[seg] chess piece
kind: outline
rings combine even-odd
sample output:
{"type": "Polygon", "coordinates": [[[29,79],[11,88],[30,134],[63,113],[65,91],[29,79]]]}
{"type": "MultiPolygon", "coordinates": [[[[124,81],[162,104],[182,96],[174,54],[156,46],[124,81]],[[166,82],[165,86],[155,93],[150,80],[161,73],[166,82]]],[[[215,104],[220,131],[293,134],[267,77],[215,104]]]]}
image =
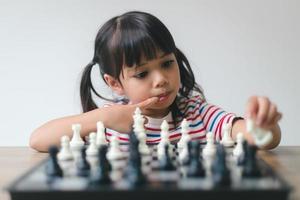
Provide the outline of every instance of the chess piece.
{"type": "Polygon", "coordinates": [[[115,135],[111,136],[111,138],[110,147],[107,154],[107,158],[111,163],[113,160],[117,160],[122,158],[123,156],[123,154],[120,149],[120,146],[118,137],[115,135]]]}
{"type": "Polygon", "coordinates": [[[97,130],[96,143],[97,147],[99,147],[103,145],[108,145],[108,141],[106,140],[105,129],[103,122],[99,121],[97,123],[97,130]]]}
{"type": "Polygon", "coordinates": [[[170,171],[175,170],[175,167],[172,162],[169,152],[169,145],[166,144],[164,147],[164,154],[162,155],[161,156],[159,160],[160,165],[160,169],[164,171],[170,171]]]}
{"type": "Polygon", "coordinates": [[[150,154],[150,150],[146,142],[147,137],[146,132],[144,127],[145,119],[142,115],[140,110],[139,107],[137,107],[134,114],[133,119],[134,117],[134,122],[133,126],[134,128],[134,132],[139,140],[139,150],[142,155],[148,155],[150,154]]]}
{"type": "Polygon", "coordinates": [[[217,145],[216,157],[213,163],[212,168],[213,180],[216,187],[218,187],[229,186],[231,183],[230,172],[227,166],[226,159],[226,152],[223,146],[224,145],[217,145]]]}
{"type": "Polygon", "coordinates": [[[253,145],[248,145],[247,154],[245,160],[245,164],[243,168],[243,172],[242,173],[243,177],[253,178],[260,177],[261,175],[261,170],[260,172],[259,168],[257,164],[257,160],[256,157],[257,147],[253,145]]]}
{"type": "Polygon", "coordinates": [[[179,151],[187,146],[187,144],[191,139],[189,133],[188,135],[189,131],[189,122],[185,119],[184,118],[181,124],[181,137],[178,143],[177,142],[179,150],[179,151]]]}
{"type": "Polygon", "coordinates": [[[247,119],[246,122],[246,126],[247,132],[253,135],[254,141],[257,146],[260,147],[264,146],[268,144],[272,141],[273,136],[271,132],[271,131],[266,130],[259,127],[255,125],[254,121],[251,119],[247,119]]]}
{"type": "Polygon", "coordinates": [[[226,147],[232,147],[234,144],[234,142],[231,137],[231,125],[228,123],[227,123],[223,125],[223,134],[221,142],[222,145],[226,147]]]}
{"type": "Polygon", "coordinates": [[[216,148],[214,142],[215,142],[214,140],[214,136],[212,132],[208,132],[206,135],[206,140],[207,142],[202,152],[203,158],[208,159],[213,158],[216,152],[216,148]]]}
{"type": "Polygon", "coordinates": [[[127,166],[124,173],[124,177],[131,188],[132,187],[136,187],[144,185],[146,182],[146,178],[142,172],[142,166],[140,154],[138,149],[139,147],[139,142],[135,134],[130,134],[130,138],[129,155],[128,165],[127,166]]]}
{"type": "Polygon", "coordinates": [[[233,155],[237,158],[241,157],[242,156],[244,152],[243,148],[243,144],[244,138],[243,133],[239,132],[238,134],[237,132],[237,144],[233,151],[233,155]]]}
{"type": "Polygon", "coordinates": [[[157,151],[158,159],[160,160],[161,157],[164,156],[165,148],[166,145],[170,145],[169,136],[169,126],[167,121],[165,120],[164,120],[161,125],[161,139],[157,147],[157,151]]]}
{"type": "Polygon", "coordinates": [[[89,145],[86,151],[86,155],[89,156],[97,156],[98,154],[98,149],[96,143],[96,134],[95,132],[91,132],[89,135],[89,145]]]}
{"type": "Polygon", "coordinates": [[[58,148],[55,146],[51,146],[49,149],[49,156],[50,156],[47,162],[46,167],[46,174],[48,178],[48,180],[52,180],[53,178],[62,177],[63,177],[63,172],[58,163],[57,158],[58,148]]]}
{"type": "Polygon", "coordinates": [[[199,141],[191,141],[190,143],[189,141],[190,155],[190,162],[189,167],[187,172],[187,176],[190,177],[204,177],[206,174],[206,172],[203,165],[202,158],[200,158],[200,155],[201,149],[199,141]]]}
{"type": "Polygon", "coordinates": [[[247,140],[243,140],[242,145],[243,151],[242,149],[243,153],[243,154],[238,157],[237,160],[237,164],[240,166],[244,166],[246,162],[246,160],[248,156],[248,144],[247,140]]]}
{"type": "Polygon", "coordinates": [[[110,178],[109,173],[111,169],[110,163],[108,161],[106,157],[107,149],[108,148],[106,145],[102,145],[99,147],[98,156],[99,162],[97,167],[96,172],[92,178],[91,182],[93,183],[91,184],[97,184],[102,185],[109,184],[112,182],[110,178]]]}
{"type": "Polygon", "coordinates": [[[73,158],[73,157],[70,147],[70,140],[68,136],[66,135],[61,137],[61,147],[60,151],[57,156],[58,160],[63,161],[68,160],[72,160],[73,158]]]}
{"type": "Polygon", "coordinates": [[[76,164],[77,164],[77,174],[78,176],[87,177],[90,175],[90,168],[91,168],[89,163],[88,162],[86,158],[86,148],[84,147],[82,147],[81,152],[81,157],[80,155],[79,159],[76,164]]]}
{"type": "Polygon", "coordinates": [[[73,124],[72,126],[73,134],[72,138],[70,142],[70,144],[72,151],[78,151],[84,146],[84,142],[80,135],[81,127],[81,125],[79,124],[73,124]]]}

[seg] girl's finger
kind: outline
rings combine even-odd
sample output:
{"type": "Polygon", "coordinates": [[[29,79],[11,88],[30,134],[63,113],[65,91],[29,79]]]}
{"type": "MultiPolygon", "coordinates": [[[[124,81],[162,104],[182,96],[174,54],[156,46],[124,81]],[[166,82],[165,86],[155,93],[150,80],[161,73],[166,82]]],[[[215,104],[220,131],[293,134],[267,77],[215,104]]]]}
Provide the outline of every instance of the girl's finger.
{"type": "Polygon", "coordinates": [[[255,96],[251,96],[253,97],[250,97],[247,103],[246,110],[246,118],[250,118],[252,119],[256,118],[256,116],[259,104],[258,103],[258,98],[255,96]]]}
{"type": "Polygon", "coordinates": [[[270,102],[268,98],[266,97],[260,97],[259,96],[258,101],[259,106],[256,120],[257,125],[262,126],[266,120],[269,112],[270,106],[270,102]]]}
{"type": "Polygon", "coordinates": [[[264,124],[267,126],[273,124],[275,120],[275,117],[276,119],[278,113],[277,110],[277,106],[275,104],[271,104],[269,108],[269,113],[268,111],[267,119],[264,124]]]}

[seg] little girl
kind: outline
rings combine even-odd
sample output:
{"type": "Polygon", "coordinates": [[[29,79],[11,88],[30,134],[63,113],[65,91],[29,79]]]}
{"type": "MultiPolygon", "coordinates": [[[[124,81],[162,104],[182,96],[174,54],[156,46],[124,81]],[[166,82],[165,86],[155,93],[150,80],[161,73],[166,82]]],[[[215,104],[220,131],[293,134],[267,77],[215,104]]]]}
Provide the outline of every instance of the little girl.
{"type": "MultiPolygon", "coordinates": [[[[160,139],[160,125],[164,119],[169,123],[169,139],[174,142],[179,140],[181,136],[180,122],[185,118],[189,121],[190,127],[189,134],[193,140],[205,141],[207,131],[213,132],[216,140],[221,140],[223,124],[228,123],[232,124],[231,134],[234,140],[238,132],[242,132],[247,140],[253,144],[253,136],[246,132],[245,121],[242,117],[238,117],[232,113],[228,113],[216,106],[210,104],[206,101],[200,86],[195,81],[194,75],[187,58],[177,47],[169,31],[161,21],[152,15],[144,12],[127,12],[108,21],[101,27],[96,37],[93,59],[84,69],[81,81],[80,91],[83,114],[75,115],[53,120],[36,129],[32,134],[30,140],[30,146],[39,151],[47,151],[48,147],[54,144],[59,145],[60,138],[64,135],[72,136],[71,124],[78,123],[82,125],[81,135],[83,138],[91,132],[96,130],[96,123],[101,120],[106,128],[107,141],[110,141],[111,135],[117,135],[122,142],[129,142],[128,132],[132,129],[134,111],[138,106],[146,118],[145,128],[147,132],[147,143],[158,143],[160,139]],[[92,85],[91,74],[93,66],[99,66],[102,79],[120,98],[110,99],[101,96],[92,85]],[[98,108],[91,95],[93,94],[107,101],[105,105],[98,108]]],[[[251,96],[246,105],[245,118],[251,118],[259,126],[272,132],[273,140],[262,148],[267,149],[276,147],[280,141],[281,132],[278,125],[281,115],[274,104],[267,97],[251,96]]]]}

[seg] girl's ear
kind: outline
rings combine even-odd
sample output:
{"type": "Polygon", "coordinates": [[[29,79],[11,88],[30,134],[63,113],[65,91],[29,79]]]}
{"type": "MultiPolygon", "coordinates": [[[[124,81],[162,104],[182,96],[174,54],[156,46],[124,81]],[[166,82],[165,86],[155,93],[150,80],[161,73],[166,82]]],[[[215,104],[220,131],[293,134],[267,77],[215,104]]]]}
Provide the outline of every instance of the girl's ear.
{"type": "Polygon", "coordinates": [[[122,85],[121,86],[120,82],[110,75],[106,74],[104,74],[104,79],[109,87],[117,94],[120,95],[124,95],[124,91],[122,85]]]}

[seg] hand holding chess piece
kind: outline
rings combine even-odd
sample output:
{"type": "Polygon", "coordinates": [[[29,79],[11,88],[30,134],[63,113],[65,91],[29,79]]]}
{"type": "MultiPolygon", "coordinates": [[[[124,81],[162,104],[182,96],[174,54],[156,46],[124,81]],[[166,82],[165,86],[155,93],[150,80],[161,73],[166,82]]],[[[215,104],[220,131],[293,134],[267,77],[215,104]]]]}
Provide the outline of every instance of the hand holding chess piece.
{"type": "Polygon", "coordinates": [[[270,101],[267,97],[253,96],[249,98],[246,109],[246,119],[247,117],[246,124],[247,132],[253,136],[254,142],[258,147],[275,146],[279,144],[280,138],[280,129],[278,125],[278,121],[280,120],[282,116],[280,112],[278,112],[276,105],[270,101]]]}

